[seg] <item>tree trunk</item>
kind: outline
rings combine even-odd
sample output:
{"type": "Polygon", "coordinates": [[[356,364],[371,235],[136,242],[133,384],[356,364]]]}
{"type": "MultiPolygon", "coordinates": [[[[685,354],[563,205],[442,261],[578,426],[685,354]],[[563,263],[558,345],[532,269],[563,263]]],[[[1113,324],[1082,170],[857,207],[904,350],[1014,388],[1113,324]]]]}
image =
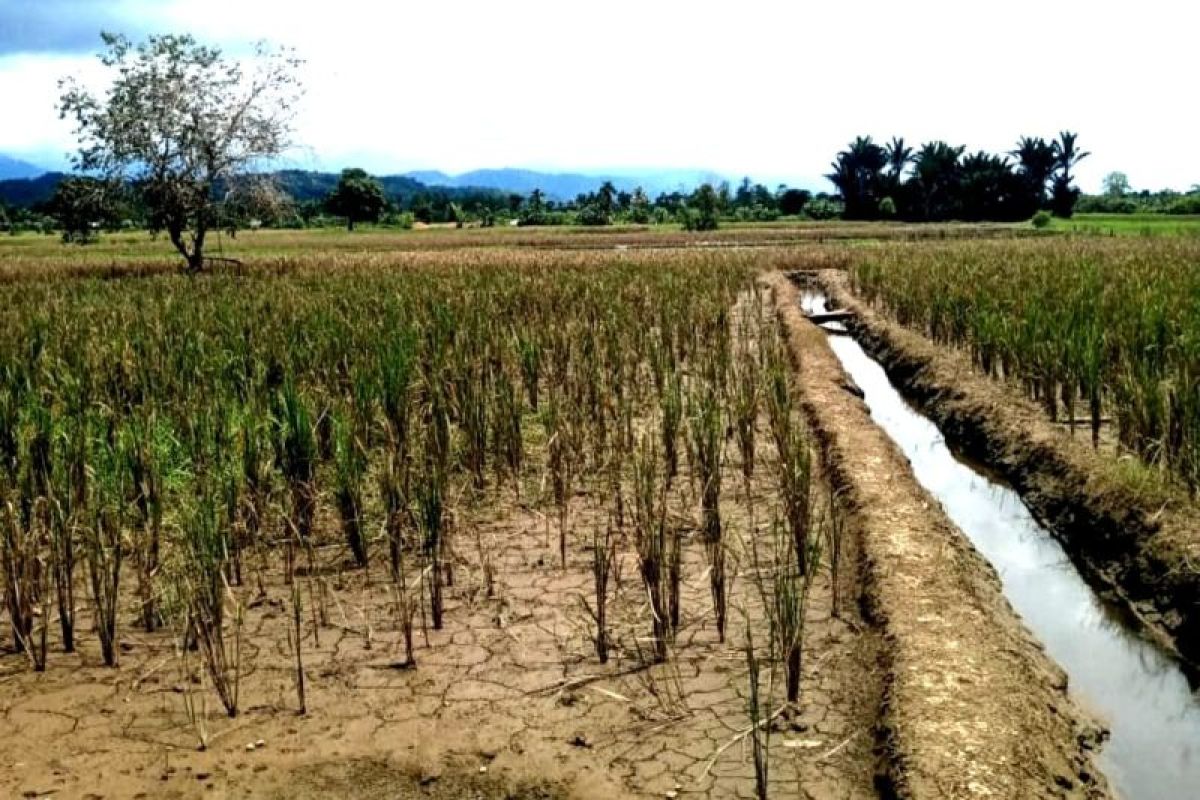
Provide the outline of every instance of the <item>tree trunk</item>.
{"type": "Polygon", "coordinates": [[[203,252],[207,230],[207,224],[202,220],[197,225],[194,235],[192,253],[189,259],[189,267],[195,272],[199,272],[203,270],[204,263],[203,258],[203,252]]]}
{"type": "Polygon", "coordinates": [[[184,240],[182,227],[170,226],[167,232],[173,245],[186,261],[186,271],[194,274],[203,270],[203,247],[206,230],[202,227],[197,230],[192,247],[190,251],[184,240]]]}
{"type": "Polygon", "coordinates": [[[171,242],[178,252],[183,256],[187,263],[187,268],[190,272],[193,268],[193,260],[183,240],[182,232],[182,228],[177,226],[172,225],[168,227],[168,235],[171,242]]]}

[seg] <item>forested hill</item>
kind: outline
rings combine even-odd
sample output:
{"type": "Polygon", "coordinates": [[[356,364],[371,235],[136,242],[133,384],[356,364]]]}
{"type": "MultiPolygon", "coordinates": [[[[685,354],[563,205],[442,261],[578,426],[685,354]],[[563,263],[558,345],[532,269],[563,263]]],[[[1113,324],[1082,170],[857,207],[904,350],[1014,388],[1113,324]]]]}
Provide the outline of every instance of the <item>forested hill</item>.
{"type": "Polygon", "coordinates": [[[67,175],[57,172],[49,172],[35,178],[14,178],[0,181],[0,205],[5,205],[21,208],[28,208],[48,201],[52,196],[57,185],[67,175]]]}
{"type": "MultiPolygon", "coordinates": [[[[661,193],[690,192],[703,183],[719,184],[724,179],[718,174],[697,170],[653,170],[627,175],[590,175],[506,168],[476,170],[452,176],[438,171],[421,171],[378,177],[389,199],[398,205],[407,205],[418,195],[438,195],[454,200],[465,200],[483,195],[518,194],[524,196],[538,189],[548,199],[565,202],[595,191],[607,181],[618,191],[631,192],[640,187],[651,198],[661,193]]],[[[49,200],[63,173],[50,172],[35,178],[0,179],[0,203],[18,207],[30,207],[49,200]]],[[[284,170],[274,174],[281,188],[299,202],[324,199],[332,190],[339,179],[339,173],[298,170],[284,170]]]]}
{"type": "MultiPolygon", "coordinates": [[[[407,176],[394,175],[378,178],[389,200],[398,205],[407,206],[418,196],[444,195],[453,200],[505,194],[497,189],[471,186],[432,186],[407,176]]],[[[0,180],[0,204],[21,208],[28,208],[47,202],[52,196],[57,185],[67,175],[51,172],[36,178],[0,180]]],[[[339,179],[338,173],[285,170],[274,174],[275,179],[281,189],[298,202],[323,200],[335,187],[339,179]]]]}

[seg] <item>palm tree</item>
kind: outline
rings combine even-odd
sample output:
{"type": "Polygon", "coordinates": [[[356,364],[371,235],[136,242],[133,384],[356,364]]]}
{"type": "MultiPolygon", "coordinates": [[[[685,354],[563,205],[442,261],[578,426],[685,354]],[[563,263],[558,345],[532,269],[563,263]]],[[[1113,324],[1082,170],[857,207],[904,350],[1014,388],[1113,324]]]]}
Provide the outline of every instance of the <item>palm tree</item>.
{"type": "Polygon", "coordinates": [[[874,143],[871,137],[859,136],[846,149],[838,153],[836,161],[830,164],[834,171],[826,176],[837,188],[845,203],[845,219],[872,219],[878,217],[882,172],[887,163],[887,157],[884,148],[874,143]]]}
{"type": "Polygon", "coordinates": [[[1073,214],[1074,206],[1080,193],[1078,189],[1072,185],[1073,179],[1071,171],[1079,162],[1088,156],[1089,152],[1079,150],[1077,146],[1077,134],[1063,130],[1052,146],[1055,173],[1052,186],[1052,207],[1056,216],[1070,218],[1073,214]]]}
{"type": "Polygon", "coordinates": [[[1023,136],[1018,140],[1017,148],[1009,153],[1017,160],[1018,171],[1024,182],[1025,196],[1022,200],[1022,210],[1025,217],[1030,216],[1046,205],[1046,186],[1055,168],[1055,154],[1054,147],[1042,138],[1023,136]]]}
{"type": "Polygon", "coordinates": [[[903,137],[895,137],[884,147],[890,175],[898,184],[908,166],[913,160],[914,154],[912,148],[906,146],[903,137]]]}
{"type": "Polygon", "coordinates": [[[1059,172],[1059,176],[1067,183],[1071,183],[1072,177],[1069,171],[1081,161],[1091,153],[1079,151],[1076,144],[1077,140],[1077,134],[1068,131],[1064,131],[1059,133],[1059,137],[1052,145],[1055,165],[1055,169],[1059,172]]]}
{"type": "Polygon", "coordinates": [[[923,144],[914,159],[914,183],[926,220],[944,220],[953,218],[958,211],[957,204],[961,178],[961,167],[959,160],[965,150],[965,146],[951,146],[942,140],[923,144]]]}
{"type": "Polygon", "coordinates": [[[961,163],[960,204],[962,218],[966,220],[1015,220],[1021,218],[1021,210],[1013,208],[1022,188],[1020,176],[1014,173],[1008,158],[981,151],[963,158],[961,163]]]}

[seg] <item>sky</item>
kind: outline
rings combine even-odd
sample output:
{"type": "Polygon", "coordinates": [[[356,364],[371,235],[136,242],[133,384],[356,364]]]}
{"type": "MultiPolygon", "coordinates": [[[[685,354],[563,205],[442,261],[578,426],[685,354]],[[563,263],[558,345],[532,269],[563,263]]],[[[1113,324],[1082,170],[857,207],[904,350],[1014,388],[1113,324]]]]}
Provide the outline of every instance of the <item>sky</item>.
{"type": "Polygon", "coordinates": [[[455,3],[352,0],[308,4],[299,0],[0,0],[0,152],[58,168],[74,146],[70,127],[55,111],[58,79],[70,75],[103,88],[99,30],[119,31],[137,39],[149,33],[188,32],[237,56],[258,39],[295,48],[304,60],[305,96],[296,112],[296,149],[287,155],[288,166],[328,170],[356,164],[380,175],[422,168],[458,172],[490,166],[597,172],[654,168],[700,169],[828,189],[821,177],[838,149],[860,133],[883,141],[897,134],[912,142],[939,139],[996,152],[1010,151],[1019,136],[1076,131],[1090,156],[1081,163],[1077,178],[1084,191],[1099,191],[1103,174],[1124,171],[1134,189],[1186,189],[1200,180],[1200,106],[1196,101],[1195,31],[1200,30],[1200,9],[1186,0],[1140,0],[1136,3],[1066,0],[918,0],[678,2],[671,0],[539,1],[459,0],[455,3]]]}

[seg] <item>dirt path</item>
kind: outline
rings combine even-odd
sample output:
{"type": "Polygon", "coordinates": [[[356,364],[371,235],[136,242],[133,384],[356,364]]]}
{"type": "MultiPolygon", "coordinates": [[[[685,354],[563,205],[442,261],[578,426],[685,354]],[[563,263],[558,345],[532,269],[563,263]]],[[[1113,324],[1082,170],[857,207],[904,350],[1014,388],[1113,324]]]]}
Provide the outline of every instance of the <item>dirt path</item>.
{"type": "Polygon", "coordinates": [[[822,450],[831,481],[842,490],[852,509],[851,522],[861,540],[866,599],[870,615],[884,637],[883,661],[886,671],[884,745],[891,793],[903,797],[965,798],[1101,797],[1107,794],[1079,738],[1087,735],[1080,713],[1065,694],[1065,678],[1036,645],[1001,594],[998,578],[916,481],[900,451],[872,421],[820,330],[802,318],[797,288],[779,272],[764,279],[772,289],[798,371],[805,410],[822,450]]]}
{"type": "Polygon", "coordinates": [[[965,353],[938,346],[917,333],[890,322],[854,297],[843,272],[821,271],[820,282],[839,305],[857,313],[853,327],[862,346],[883,365],[890,378],[912,396],[958,448],[998,469],[1094,580],[1108,587],[1108,594],[1123,602],[1157,638],[1196,664],[1200,658],[1200,510],[1179,490],[1130,482],[1121,472],[1121,462],[1113,451],[1094,452],[1082,430],[1072,437],[1064,426],[1051,422],[1044,411],[1014,386],[974,371],[965,353]]]}

